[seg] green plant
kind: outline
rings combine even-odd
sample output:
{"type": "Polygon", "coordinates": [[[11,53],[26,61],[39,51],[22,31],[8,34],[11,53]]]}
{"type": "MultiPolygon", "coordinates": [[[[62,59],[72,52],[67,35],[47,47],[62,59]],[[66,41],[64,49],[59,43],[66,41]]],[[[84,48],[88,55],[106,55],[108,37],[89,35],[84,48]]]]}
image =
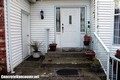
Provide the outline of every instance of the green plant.
{"type": "Polygon", "coordinates": [[[37,41],[32,41],[30,44],[30,45],[34,50],[34,52],[39,52],[39,48],[41,48],[43,46],[41,41],[40,43],[37,41]]]}
{"type": "Polygon", "coordinates": [[[94,58],[93,63],[92,61],[92,66],[100,66],[99,60],[98,60],[94,58]]]}

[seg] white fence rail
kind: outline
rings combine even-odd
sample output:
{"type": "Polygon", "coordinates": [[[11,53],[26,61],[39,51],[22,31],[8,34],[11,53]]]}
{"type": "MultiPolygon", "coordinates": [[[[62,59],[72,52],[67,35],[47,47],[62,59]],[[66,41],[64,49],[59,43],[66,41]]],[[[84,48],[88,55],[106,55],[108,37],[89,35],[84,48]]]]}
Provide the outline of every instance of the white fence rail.
{"type": "Polygon", "coordinates": [[[120,59],[116,58],[114,55],[110,55],[111,62],[110,67],[111,68],[110,73],[110,80],[120,80],[120,59]]]}
{"type": "Polygon", "coordinates": [[[96,53],[96,56],[99,60],[103,69],[106,74],[107,78],[107,80],[109,80],[109,55],[110,51],[109,50],[105,45],[98,35],[95,33],[94,34],[93,41],[94,39],[93,45],[93,49],[96,53]]]}

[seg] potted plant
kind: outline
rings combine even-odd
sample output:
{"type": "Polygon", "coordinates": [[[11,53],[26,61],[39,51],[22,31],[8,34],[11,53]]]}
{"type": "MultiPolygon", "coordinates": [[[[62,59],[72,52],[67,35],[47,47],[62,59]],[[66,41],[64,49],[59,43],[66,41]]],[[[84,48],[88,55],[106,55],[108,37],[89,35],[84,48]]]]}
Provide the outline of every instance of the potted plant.
{"type": "Polygon", "coordinates": [[[33,49],[32,54],[33,58],[39,58],[41,53],[41,51],[39,51],[39,48],[43,47],[42,46],[42,42],[40,43],[37,41],[32,41],[30,44],[30,45],[32,48],[33,49]]]}
{"type": "Polygon", "coordinates": [[[120,50],[118,48],[116,51],[115,57],[119,58],[120,60],[120,50]]]}
{"type": "Polygon", "coordinates": [[[3,7],[3,0],[1,0],[0,3],[0,7],[3,7]]]}
{"type": "Polygon", "coordinates": [[[98,59],[94,58],[94,59],[91,65],[91,70],[94,72],[99,72],[100,70],[101,65],[100,64],[98,59]]]}
{"type": "Polygon", "coordinates": [[[56,48],[57,44],[53,42],[54,43],[49,44],[50,51],[56,51],[56,48]]]}
{"type": "Polygon", "coordinates": [[[84,37],[84,44],[85,46],[89,46],[90,41],[91,37],[90,36],[86,34],[84,37]]]}

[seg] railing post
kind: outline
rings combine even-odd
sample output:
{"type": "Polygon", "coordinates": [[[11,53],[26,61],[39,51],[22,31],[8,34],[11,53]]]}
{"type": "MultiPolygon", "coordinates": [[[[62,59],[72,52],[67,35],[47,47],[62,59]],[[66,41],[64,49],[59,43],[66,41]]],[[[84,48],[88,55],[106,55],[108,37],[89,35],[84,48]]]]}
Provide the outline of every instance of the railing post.
{"type": "Polygon", "coordinates": [[[109,63],[110,57],[110,52],[108,52],[107,55],[107,80],[109,80],[109,75],[110,67],[109,63]]]}
{"type": "Polygon", "coordinates": [[[46,49],[45,47],[45,53],[47,53],[49,42],[49,30],[51,29],[47,28],[46,31],[46,47],[45,45],[46,49]]]}

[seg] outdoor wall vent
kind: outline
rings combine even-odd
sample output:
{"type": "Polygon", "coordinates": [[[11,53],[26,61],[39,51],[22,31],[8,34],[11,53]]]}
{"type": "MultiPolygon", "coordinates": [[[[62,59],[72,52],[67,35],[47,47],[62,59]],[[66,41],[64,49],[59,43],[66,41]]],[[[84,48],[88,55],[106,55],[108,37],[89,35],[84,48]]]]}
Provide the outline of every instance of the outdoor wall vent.
{"type": "Polygon", "coordinates": [[[36,0],[27,0],[31,3],[36,3],[36,0]]]}

